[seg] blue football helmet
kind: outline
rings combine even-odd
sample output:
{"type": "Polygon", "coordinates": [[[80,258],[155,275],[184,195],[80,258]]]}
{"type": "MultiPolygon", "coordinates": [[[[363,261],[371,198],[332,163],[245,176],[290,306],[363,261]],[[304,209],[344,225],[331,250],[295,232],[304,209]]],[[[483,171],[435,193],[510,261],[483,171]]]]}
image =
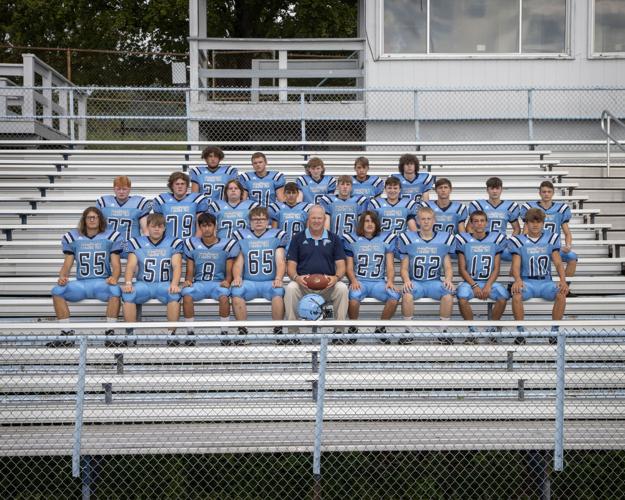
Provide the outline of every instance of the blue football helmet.
{"type": "Polygon", "coordinates": [[[325,300],[318,294],[311,293],[303,296],[298,305],[298,314],[302,319],[314,321],[320,319],[323,313],[322,307],[325,303],[325,300]]]}

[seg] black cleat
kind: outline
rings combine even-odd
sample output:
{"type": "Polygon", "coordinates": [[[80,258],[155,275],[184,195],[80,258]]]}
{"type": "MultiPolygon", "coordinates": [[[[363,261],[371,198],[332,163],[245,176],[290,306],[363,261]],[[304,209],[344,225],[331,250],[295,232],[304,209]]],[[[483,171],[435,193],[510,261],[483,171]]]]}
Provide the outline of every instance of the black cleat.
{"type": "Polygon", "coordinates": [[[440,344],[445,345],[453,345],[454,343],[454,339],[451,337],[440,337],[437,339],[440,344]]]}
{"type": "MultiPolygon", "coordinates": [[[[119,341],[105,340],[105,344],[104,342],[105,347],[127,347],[129,342],[125,341],[119,341]]],[[[113,329],[109,329],[105,331],[105,335],[107,336],[111,336],[115,334],[115,332],[113,329]]]]}
{"type": "MultiPolygon", "coordinates": [[[[74,341],[70,340],[57,340],[46,343],[46,347],[50,347],[54,348],[61,347],[74,347],[74,341]]],[[[62,336],[74,336],[76,330],[62,330],[60,334],[62,336]]]]}
{"type": "Polygon", "coordinates": [[[516,337],[514,340],[514,344],[517,345],[524,345],[526,344],[526,340],[525,337],[516,337]]]}
{"type": "MultiPolygon", "coordinates": [[[[243,336],[247,336],[248,332],[247,328],[243,327],[238,327],[238,335],[243,336]]],[[[233,340],[233,345],[240,346],[247,345],[249,341],[245,340],[235,340],[234,342],[233,340]]]]}
{"type": "MultiPolygon", "coordinates": [[[[379,334],[386,333],[386,327],[376,327],[374,331],[375,334],[379,334]]],[[[379,343],[389,345],[387,344],[391,344],[391,340],[387,338],[381,338],[377,340],[379,343]]]]}
{"type": "MultiPolygon", "coordinates": [[[[186,339],[184,343],[185,346],[195,346],[196,344],[196,340],[192,339],[186,339]]],[[[187,335],[191,335],[192,336],[194,335],[194,331],[189,331],[188,333],[187,331],[187,335]]]]}
{"type": "Polygon", "coordinates": [[[180,345],[180,341],[175,338],[175,334],[176,333],[171,333],[171,337],[174,337],[174,338],[167,341],[167,346],[174,347],[178,346],[180,345]]]}

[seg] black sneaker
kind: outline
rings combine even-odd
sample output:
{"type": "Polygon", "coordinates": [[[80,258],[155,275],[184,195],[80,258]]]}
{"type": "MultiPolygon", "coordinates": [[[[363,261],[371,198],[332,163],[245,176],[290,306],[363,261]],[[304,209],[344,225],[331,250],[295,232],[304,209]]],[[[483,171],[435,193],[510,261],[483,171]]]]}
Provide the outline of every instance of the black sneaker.
{"type": "MultiPolygon", "coordinates": [[[[46,343],[46,347],[50,347],[54,348],[61,347],[74,347],[74,341],[68,340],[57,340],[46,343]]],[[[75,335],[75,330],[63,330],[60,332],[60,336],[71,336],[75,335]]]]}
{"type": "Polygon", "coordinates": [[[171,337],[173,337],[174,338],[167,341],[167,346],[174,347],[175,347],[180,345],[180,341],[175,338],[175,333],[171,333],[171,337]]]}
{"type": "MultiPolygon", "coordinates": [[[[238,327],[238,335],[243,336],[247,335],[249,333],[248,332],[247,328],[243,327],[238,327]]],[[[235,340],[234,342],[233,340],[233,345],[241,346],[249,344],[247,340],[235,340]]]]}
{"type": "MultiPolygon", "coordinates": [[[[196,341],[192,339],[189,339],[184,342],[185,347],[186,346],[194,346],[196,345],[196,341]]],[[[187,332],[187,335],[194,335],[194,331],[192,330],[187,332]]]]}
{"type": "Polygon", "coordinates": [[[522,345],[526,344],[526,340],[525,337],[516,337],[514,340],[514,344],[517,345],[522,345]]]}
{"type": "MultiPolygon", "coordinates": [[[[375,334],[379,334],[386,333],[386,328],[384,327],[376,327],[374,331],[375,334]]],[[[387,344],[391,344],[391,340],[387,338],[380,338],[378,341],[379,343],[389,345],[387,344]]]]}
{"type": "MultiPolygon", "coordinates": [[[[357,327],[352,326],[348,328],[348,334],[357,334],[359,331],[357,327]]],[[[349,338],[351,339],[347,339],[346,343],[349,344],[355,344],[357,341],[357,339],[349,338]]]]}
{"type": "MultiPolygon", "coordinates": [[[[129,342],[125,341],[119,341],[105,340],[105,344],[104,342],[105,347],[127,347],[129,342]]],[[[105,336],[110,336],[115,335],[115,331],[113,329],[109,329],[105,331],[105,336]]]]}
{"type": "Polygon", "coordinates": [[[469,345],[474,345],[478,344],[478,340],[476,337],[470,336],[464,339],[463,343],[469,345]]]}
{"type": "Polygon", "coordinates": [[[557,337],[549,337],[548,340],[549,345],[557,345],[557,337]]]}
{"type": "Polygon", "coordinates": [[[445,345],[453,345],[454,343],[454,339],[451,337],[440,337],[437,339],[440,344],[445,345]]]}

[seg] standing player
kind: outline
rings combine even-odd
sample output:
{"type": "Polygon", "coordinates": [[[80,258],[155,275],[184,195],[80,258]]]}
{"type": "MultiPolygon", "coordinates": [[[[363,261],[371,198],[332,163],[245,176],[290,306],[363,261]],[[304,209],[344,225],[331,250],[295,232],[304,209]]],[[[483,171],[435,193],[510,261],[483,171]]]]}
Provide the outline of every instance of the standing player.
{"type": "MultiPolygon", "coordinates": [[[[231,244],[235,243],[238,248],[231,251],[238,254],[233,265],[232,300],[236,320],[242,321],[247,319],[247,311],[246,302],[255,298],[264,298],[271,301],[272,320],[284,320],[284,295],[283,280],[286,270],[285,252],[286,240],[286,233],[280,229],[268,228],[269,217],[267,209],[263,207],[255,207],[249,214],[251,229],[246,229],[236,232],[231,244]]],[[[275,327],[273,333],[282,333],[282,327],[275,327]]],[[[246,334],[248,330],[239,327],[239,334],[246,334]]]]}
{"type": "Polygon", "coordinates": [[[284,186],[285,201],[272,203],[268,208],[269,215],[272,222],[272,227],[285,231],[287,242],[286,248],[288,248],[293,235],[305,230],[309,211],[312,205],[304,201],[298,202],[297,200],[300,192],[297,184],[293,182],[289,182],[284,186]]]}
{"type": "Polygon", "coordinates": [[[201,166],[193,167],[189,169],[192,186],[192,192],[205,194],[211,199],[225,199],[225,184],[232,179],[237,179],[238,175],[238,171],[235,167],[220,164],[224,157],[223,151],[219,147],[209,146],[202,151],[202,158],[205,162],[207,166],[201,166]]]}
{"type": "Polygon", "coordinates": [[[170,192],[160,194],[154,199],[153,206],[153,211],[163,215],[165,219],[167,227],[166,235],[170,238],[177,238],[182,239],[190,237],[196,234],[196,215],[201,212],[205,212],[208,208],[208,199],[205,195],[196,193],[188,193],[189,182],[189,178],[185,173],[179,172],[174,172],[169,176],[168,185],[170,192]]]}
{"type": "Polygon", "coordinates": [[[297,184],[302,193],[303,201],[312,204],[318,204],[321,196],[328,194],[334,194],[336,187],[336,181],[334,177],[325,175],[325,166],[323,161],[317,157],[313,157],[307,163],[305,168],[306,174],[297,178],[297,184]]]}
{"type": "Polygon", "coordinates": [[[436,177],[429,173],[425,172],[419,173],[419,161],[415,154],[403,154],[399,160],[399,173],[391,175],[400,181],[401,187],[401,193],[402,197],[417,201],[429,201],[429,192],[434,186],[436,177]]]}
{"type": "Polygon", "coordinates": [[[124,251],[122,255],[123,258],[127,257],[126,241],[132,237],[136,238],[147,232],[147,224],[146,219],[151,210],[152,205],[150,200],[142,196],[136,195],[130,195],[131,189],[131,181],[129,177],[125,176],[117,176],[113,182],[114,195],[105,195],[97,199],[96,203],[96,207],[100,209],[107,221],[109,229],[120,232],[124,242],[124,251]]]}
{"type": "Polygon", "coordinates": [[[266,207],[270,204],[276,201],[284,201],[284,192],[285,179],[282,173],[275,171],[268,171],[266,156],[261,152],[255,152],[251,157],[253,172],[247,172],[240,174],[239,181],[247,193],[247,198],[256,202],[262,206],[266,207]]]}
{"type": "MultiPolygon", "coordinates": [[[[180,313],[180,281],[182,269],[182,240],[166,235],[164,215],[157,213],[148,215],[148,235],[130,239],[128,261],[125,272],[125,283],[123,288],[124,312],[125,322],[135,322],[137,318],[137,304],[143,304],[151,299],[156,299],[163,304],[167,305],[167,321],[178,321],[180,313]],[[132,280],[136,271],[136,280],[133,286],[132,280]]],[[[170,341],[169,345],[177,345],[178,341],[170,341]]]]}
{"type": "MultiPolygon", "coordinates": [[[[464,320],[473,320],[473,312],[469,301],[475,298],[483,300],[490,299],[495,301],[492,313],[492,320],[500,320],[505,309],[509,295],[506,289],[496,281],[499,275],[501,258],[501,254],[505,248],[507,241],[503,234],[496,232],[486,232],[487,216],[483,211],[475,211],[470,215],[471,233],[461,232],[456,236],[459,272],[464,281],[458,286],[457,295],[460,311],[464,320]]],[[[476,327],[469,326],[469,331],[474,332],[476,327]]]]}
{"type": "MultiPolygon", "coordinates": [[[[391,233],[381,233],[379,219],[374,211],[365,211],[359,218],[358,226],[355,234],[344,234],[345,252],[347,258],[346,273],[350,283],[348,313],[349,319],[358,319],[361,301],[365,298],[372,297],[384,303],[381,319],[391,319],[395,312],[401,294],[394,288],[394,265],[393,254],[395,246],[395,235],[391,233]]],[[[375,333],[385,333],[385,327],[377,327],[375,333]]],[[[357,333],[357,328],[351,326],[347,333],[357,333]]]]}
{"type": "MultiPolygon", "coordinates": [[[[575,275],[577,263],[577,257],[576,253],[572,251],[572,244],[573,240],[571,231],[569,227],[569,222],[571,218],[571,211],[567,204],[562,202],[553,202],[554,190],[553,184],[549,181],[543,181],[540,185],[539,189],[540,201],[533,201],[525,203],[521,206],[520,213],[521,219],[525,221],[525,215],[530,208],[537,208],[542,210],[545,214],[544,230],[552,232],[559,235],[564,232],[564,243],[561,247],[560,255],[563,262],[566,262],[565,274],[567,278],[575,275]]],[[[523,233],[527,233],[525,225],[523,233]]]]}
{"type": "Polygon", "coordinates": [[[370,199],[381,195],[384,189],[384,181],[378,176],[368,174],[369,168],[369,161],[365,156],[356,158],[354,165],[354,169],[357,175],[352,176],[353,181],[352,192],[352,196],[364,196],[370,199]]]}
{"type": "MultiPolygon", "coordinates": [[[[402,314],[405,321],[412,321],[414,309],[414,299],[419,299],[425,297],[440,300],[440,320],[449,322],[452,312],[454,287],[453,282],[453,271],[450,254],[454,249],[455,243],[455,237],[447,232],[432,232],[435,219],[433,209],[423,207],[418,210],[417,219],[419,232],[409,231],[398,236],[398,250],[402,257],[401,264],[401,275],[404,285],[402,303],[402,314]]],[[[449,344],[453,343],[453,339],[440,337],[439,342],[449,344]]]]}
{"type": "Polygon", "coordinates": [[[467,217],[467,209],[463,204],[456,201],[452,201],[450,197],[452,190],[452,185],[450,180],[446,178],[438,178],[435,184],[435,190],[437,194],[437,200],[422,201],[422,205],[431,208],[434,212],[436,221],[433,227],[433,232],[444,231],[453,234],[458,234],[465,231],[465,221],[467,217]]]}
{"type": "Polygon", "coordinates": [[[368,204],[367,209],[374,211],[377,215],[380,222],[382,232],[391,232],[397,235],[407,230],[416,231],[417,228],[415,218],[417,211],[419,207],[417,202],[411,199],[400,197],[400,191],[401,187],[399,179],[395,177],[388,177],[385,182],[385,188],[386,198],[379,197],[371,199],[368,204]]]}
{"type": "MultiPolygon", "coordinates": [[[[192,237],[184,240],[184,254],[186,258],[186,273],[182,291],[184,317],[187,322],[194,322],[194,302],[208,298],[218,300],[220,321],[225,322],[229,321],[230,311],[230,285],[232,281],[232,267],[236,253],[226,250],[230,239],[221,239],[217,236],[215,215],[208,213],[203,213],[198,218],[198,222],[201,232],[201,238],[192,237]]],[[[222,326],[222,335],[228,332],[222,326]]],[[[193,334],[192,330],[187,329],[187,334],[193,334]]]]}
{"type": "Polygon", "coordinates": [[[359,215],[364,211],[367,203],[367,198],[364,196],[352,194],[352,179],[349,175],[339,176],[337,195],[323,195],[318,203],[324,208],[329,219],[327,227],[332,232],[342,237],[346,233],[354,233],[356,228],[359,215]]]}
{"type": "Polygon", "coordinates": [[[226,200],[210,200],[207,211],[215,216],[217,223],[217,237],[224,239],[230,239],[236,230],[248,228],[249,211],[253,208],[260,205],[254,200],[250,199],[242,200],[243,188],[238,180],[231,180],[226,183],[225,189],[226,195],[226,200]]]}
{"type": "MultiPolygon", "coordinates": [[[[560,235],[544,229],[545,213],[542,209],[530,208],[525,215],[527,235],[518,235],[510,237],[510,250],[512,254],[511,274],[515,282],[511,285],[513,314],[515,320],[520,321],[524,320],[524,311],[523,302],[532,298],[541,298],[554,302],[552,313],[552,320],[561,320],[564,314],[568,289],[564,269],[560,255],[560,235]],[[552,282],[551,271],[552,262],[556,268],[559,278],[559,283],[552,282]]],[[[521,344],[525,343],[525,337],[517,337],[514,343],[521,344]]],[[[556,338],[550,337],[550,343],[554,342],[556,338]]],[[[522,326],[517,328],[520,332],[524,331],[522,326]]]]}
{"type": "MultiPolygon", "coordinates": [[[[65,256],[56,285],[51,291],[56,318],[62,324],[69,323],[70,313],[67,302],[77,302],[87,299],[96,299],[107,303],[106,316],[108,323],[116,322],[120,307],[120,291],[118,283],[121,272],[120,255],[122,251],[123,239],[118,232],[108,229],[103,214],[95,207],[88,207],[83,212],[77,229],[67,232],[62,238],[62,248],[65,256]],[[74,262],[76,262],[76,280],[69,282],[69,275],[74,262]]],[[[53,341],[48,344],[49,347],[73,346],[73,342],[53,341]]],[[[74,330],[62,330],[60,335],[72,335],[74,330]]],[[[114,330],[108,329],[105,334],[112,334],[114,330]]]]}

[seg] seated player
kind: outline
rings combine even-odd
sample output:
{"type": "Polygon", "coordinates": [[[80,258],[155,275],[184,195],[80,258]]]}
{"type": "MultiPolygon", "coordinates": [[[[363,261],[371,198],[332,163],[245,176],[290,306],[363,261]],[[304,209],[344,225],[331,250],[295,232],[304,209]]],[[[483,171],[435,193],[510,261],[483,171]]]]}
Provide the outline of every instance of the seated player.
{"type": "Polygon", "coordinates": [[[433,232],[444,231],[453,234],[458,234],[465,231],[465,221],[467,218],[467,210],[464,204],[450,199],[452,189],[452,185],[450,180],[446,178],[438,178],[435,183],[435,190],[437,194],[437,200],[422,201],[422,206],[426,206],[430,208],[434,211],[436,222],[433,228],[433,232]]]}
{"type": "MultiPolygon", "coordinates": [[[[405,321],[412,321],[414,309],[414,299],[420,299],[425,297],[440,300],[440,320],[449,321],[451,317],[455,287],[453,283],[453,271],[450,254],[454,249],[455,243],[455,236],[445,232],[432,232],[435,219],[433,210],[427,207],[423,207],[418,210],[417,219],[419,231],[408,231],[399,235],[398,240],[398,250],[402,257],[401,264],[401,275],[404,285],[402,303],[402,314],[405,321]],[[441,271],[444,275],[442,281],[441,271]]],[[[440,343],[452,344],[454,339],[446,338],[439,338],[440,343]]]]}
{"type": "Polygon", "coordinates": [[[367,204],[367,198],[364,196],[356,196],[352,195],[352,177],[347,175],[338,177],[338,189],[336,195],[323,195],[318,203],[325,209],[327,217],[326,224],[326,228],[332,232],[342,237],[344,233],[354,233],[356,228],[359,215],[364,211],[367,204]]]}
{"type": "Polygon", "coordinates": [[[323,161],[317,157],[313,157],[307,163],[305,168],[306,174],[299,177],[296,181],[302,195],[302,201],[312,204],[318,204],[321,196],[334,193],[336,189],[336,181],[334,177],[325,175],[325,166],[323,161]]]}
{"type": "Polygon", "coordinates": [[[108,228],[121,234],[124,242],[124,251],[121,258],[127,258],[126,241],[133,236],[135,238],[147,233],[147,224],[146,219],[151,210],[152,206],[151,201],[142,196],[136,195],[130,195],[131,189],[131,181],[129,177],[125,176],[117,176],[113,182],[114,195],[105,195],[97,199],[96,203],[96,207],[100,209],[107,221],[108,228]]]}
{"type": "Polygon", "coordinates": [[[205,194],[208,198],[213,200],[226,198],[224,192],[226,183],[232,179],[237,179],[238,175],[238,170],[234,167],[220,164],[224,157],[224,153],[220,148],[213,146],[208,146],[202,152],[202,158],[205,162],[206,166],[191,167],[189,170],[192,192],[205,194]]]}
{"type": "Polygon", "coordinates": [[[240,174],[239,181],[244,189],[247,193],[247,199],[255,201],[260,205],[266,207],[270,204],[276,201],[284,201],[284,192],[285,179],[283,174],[278,171],[267,171],[267,160],[265,154],[261,152],[254,152],[251,158],[253,172],[247,172],[240,174]]]}
{"type": "MultiPolygon", "coordinates": [[[[108,323],[117,322],[120,306],[120,291],[118,283],[121,272],[120,255],[122,251],[123,239],[119,233],[106,228],[106,221],[100,210],[95,207],[89,207],[83,211],[78,227],[66,233],[62,238],[62,248],[65,256],[56,285],[51,291],[56,318],[62,324],[69,323],[70,313],[67,302],[77,302],[87,299],[97,299],[103,302],[107,302],[106,319],[108,323]],[[76,262],[76,280],[70,281],[69,276],[74,262],[76,262]]],[[[47,346],[54,347],[72,346],[73,342],[53,341],[47,346]]],[[[73,330],[63,329],[60,335],[73,335],[73,330]]],[[[114,334],[113,329],[107,329],[105,334],[114,334]]]]}
{"type": "MultiPolygon", "coordinates": [[[[530,208],[525,215],[527,234],[512,236],[510,240],[510,250],[512,254],[511,274],[515,282],[511,285],[513,314],[515,320],[520,321],[524,320],[524,311],[523,302],[532,298],[541,298],[554,302],[552,313],[552,320],[562,320],[565,310],[568,287],[560,254],[560,235],[544,229],[545,214],[543,210],[536,208],[530,208]],[[552,282],[551,271],[552,262],[556,269],[559,277],[559,283],[552,282]]],[[[521,344],[525,343],[525,337],[517,337],[514,343],[521,344]]],[[[516,327],[520,332],[524,331],[523,327],[516,327]]],[[[550,343],[555,342],[556,338],[550,338],[550,343]]]]}
{"type": "MultiPolygon", "coordinates": [[[[539,189],[540,201],[533,201],[522,204],[520,211],[521,220],[525,220],[525,215],[530,208],[537,208],[543,210],[545,217],[544,230],[552,232],[559,235],[564,232],[564,245],[561,246],[560,254],[562,261],[566,263],[565,273],[566,277],[571,277],[575,275],[578,257],[572,250],[572,244],[573,240],[571,231],[569,227],[569,222],[571,218],[571,211],[566,203],[553,201],[554,191],[554,185],[549,181],[543,181],[540,185],[539,189]]],[[[523,233],[528,234],[525,225],[523,233]]]]}
{"type": "MultiPolygon", "coordinates": [[[[474,200],[469,206],[468,211],[469,215],[475,211],[479,210],[487,214],[488,224],[487,232],[499,232],[506,235],[508,223],[512,228],[512,235],[516,235],[520,234],[519,213],[519,205],[515,202],[501,199],[503,188],[503,184],[501,179],[497,177],[491,177],[486,182],[486,186],[488,195],[488,199],[474,200]]],[[[511,261],[511,256],[510,252],[507,248],[502,254],[502,260],[507,261],[511,261]]],[[[469,232],[472,228],[467,228],[469,232]]]]}
{"type": "MultiPolygon", "coordinates": [[[[365,211],[359,218],[356,234],[345,233],[344,237],[346,260],[346,273],[350,283],[348,314],[350,319],[359,319],[360,302],[365,298],[370,297],[385,303],[380,319],[391,319],[395,313],[401,294],[394,288],[394,263],[393,256],[396,236],[391,233],[381,233],[379,219],[374,211],[365,211]]],[[[374,333],[382,333],[386,331],[384,327],[377,327],[374,333]]],[[[347,333],[358,333],[357,327],[350,327],[347,333]]]]}
{"type": "Polygon", "coordinates": [[[399,172],[391,175],[400,181],[402,198],[407,198],[417,202],[429,200],[429,192],[434,186],[436,179],[435,175],[425,172],[419,173],[419,161],[416,155],[412,154],[405,154],[400,157],[398,166],[399,172]]]}
{"type": "Polygon", "coordinates": [[[236,230],[244,229],[248,227],[248,216],[250,209],[260,205],[255,200],[249,199],[243,200],[242,196],[244,192],[243,188],[238,180],[233,179],[227,182],[225,188],[226,200],[210,200],[207,211],[215,216],[217,223],[217,237],[224,239],[230,239],[236,230]]]}
{"type": "Polygon", "coordinates": [[[369,161],[366,157],[362,156],[355,159],[354,168],[356,175],[352,176],[353,181],[352,192],[352,196],[364,196],[370,199],[381,195],[384,189],[384,181],[378,176],[368,174],[369,168],[369,161]]]}
{"type": "Polygon", "coordinates": [[[189,181],[187,174],[180,172],[174,172],[169,176],[168,185],[170,192],[160,194],[154,199],[153,206],[154,213],[162,214],[166,223],[166,234],[168,238],[173,238],[184,239],[195,235],[197,231],[196,224],[196,217],[198,213],[207,211],[209,199],[205,195],[196,193],[188,193],[189,181]]]}
{"type": "MultiPolygon", "coordinates": [[[[268,212],[265,207],[256,207],[250,211],[249,217],[251,228],[235,232],[234,239],[230,242],[237,246],[232,253],[238,253],[233,266],[233,278],[231,291],[233,308],[237,320],[242,321],[247,319],[247,311],[246,302],[255,298],[264,298],[271,301],[272,320],[284,320],[284,295],[283,280],[286,270],[285,252],[286,240],[286,233],[281,230],[268,227],[269,221],[268,212]]],[[[282,327],[275,327],[273,333],[282,333],[282,327]]],[[[239,328],[239,334],[247,334],[246,328],[239,328]]]]}
{"type": "MultiPolygon", "coordinates": [[[[471,233],[462,232],[456,235],[456,249],[458,256],[458,267],[460,275],[464,281],[459,285],[456,293],[460,311],[464,320],[473,320],[473,312],[469,301],[475,298],[483,300],[490,299],[495,301],[492,313],[492,320],[500,320],[502,316],[509,298],[509,294],[505,287],[496,282],[500,271],[501,254],[507,244],[507,239],[503,234],[496,232],[486,232],[487,220],[486,214],[481,211],[474,211],[470,217],[471,233]]],[[[474,333],[475,327],[469,326],[469,331],[474,333]]],[[[495,327],[489,331],[496,331],[495,327]]]]}
{"type": "Polygon", "coordinates": [[[408,229],[415,232],[417,228],[415,217],[419,206],[417,202],[408,198],[401,198],[400,193],[401,186],[399,180],[395,177],[388,177],[385,182],[385,190],[386,198],[379,197],[371,199],[367,206],[367,210],[371,210],[376,213],[380,222],[382,232],[391,232],[396,235],[404,232],[408,229]]]}
{"type": "MultiPolygon", "coordinates": [[[[185,321],[194,322],[194,302],[209,298],[219,302],[219,315],[220,321],[225,322],[229,321],[230,311],[230,285],[232,281],[232,267],[236,254],[226,250],[230,239],[221,239],[217,236],[215,215],[208,213],[202,213],[198,218],[198,222],[202,235],[200,239],[194,237],[184,240],[184,254],[186,258],[186,274],[181,294],[183,298],[183,309],[185,321]]],[[[222,326],[222,334],[226,334],[227,330],[222,326]]],[[[187,329],[187,334],[193,334],[192,329],[187,329]]]]}
{"type": "Polygon", "coordinates": [[[297,184],[293,182],[289,182],[284,186],[285,201],[272,203],[268,208],[269,217],[273,228],[278,228],[286,233],[286,249],[288,250],[293,235],[305,230],[309,211],[312,205],[303,201],[297,202],[300,192],[297,184]]]}
{"type": "MultiPolygon", "coordinates": [[[[151,299],[156,299],[163,304],[167,304],[167,320],[173,322],[178,321],[180,313],[180,281],[182,270],[182,240],[166,235],[164,215],[157,213],[148,215],[148,235],[129,239],[129,254],[125,274],[125,282],[122,295],[124,303],[123,307],[125,322],[135,322],[137,318],[137,304],[143,304],[151,299]],[[136,271],[136,280],[133,286],[132,280],[136,271]]],[[[177,345],[178,341],[169,341],[169,345],[177,345]]]]}

